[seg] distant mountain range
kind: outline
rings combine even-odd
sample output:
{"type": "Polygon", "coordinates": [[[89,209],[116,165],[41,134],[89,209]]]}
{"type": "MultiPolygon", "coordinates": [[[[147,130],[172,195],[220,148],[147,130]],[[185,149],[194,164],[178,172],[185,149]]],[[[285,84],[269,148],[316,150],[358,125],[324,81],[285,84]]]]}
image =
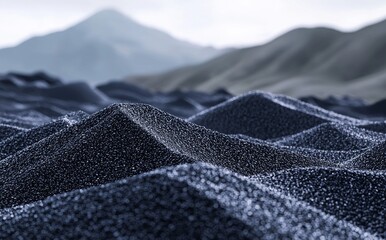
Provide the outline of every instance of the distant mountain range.
{"type": "Polygon", "coordinates": [[[386,20],[353,32],[346,33],[326,28],[302,28],[293,30],[264,45],[236,50],[201,64],[185,67],[158,75],[135,77],[129,77],[127,81],[147,88],[159,90],[188,89],[208,91],[224,87],[234,93],[239,93],[254,89],[258,89],[291,95],[297,97],[311,94],[321,96],[335,94],[353,95],[371,100],[384,98],[386,94],[386,20]]]}
{"type": "Polygon", "coordinates": [[[150,74],[168,70],[190,64],[198,63],[209,59],[223,52],[213,48],[200,46],[176,39],[164,32],[151,28],[143,26],[117,11],[108,9],[97,13],[78,24],[63,31],[32,38],[14,47],[0,49],[0,72],[7,72],[11,71],[26,72],[44,71],[71,80],[78,80],[82,79],[92,82],[106,81],[115,78],[121,78],[128,75],[145,74],[150,74]]]}

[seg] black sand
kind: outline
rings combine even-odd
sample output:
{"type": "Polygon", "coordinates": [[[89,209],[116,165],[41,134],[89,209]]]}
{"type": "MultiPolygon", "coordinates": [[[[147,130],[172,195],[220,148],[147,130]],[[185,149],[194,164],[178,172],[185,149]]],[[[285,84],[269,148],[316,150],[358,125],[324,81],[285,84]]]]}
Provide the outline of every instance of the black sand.
{"type": "MultiPolygon", "coordinates": [[[[25,76],[7,75],[7,80],[0,81],[0,239],[163,239],[369,239],[386,238],[385,216],[386,212],[386,119],[357,118],[352,114],[343,115],[292,98],[260,92],[253,92],[234,98],[222,90],[209,94],[195,92],[179,92],[161,93],[149,92],[126,84],[112,83],[94,88],[83,83],[65,84],[46,75],[25,76]]],[[[364,110],[368,105],[358,102],[364,110]]]]}

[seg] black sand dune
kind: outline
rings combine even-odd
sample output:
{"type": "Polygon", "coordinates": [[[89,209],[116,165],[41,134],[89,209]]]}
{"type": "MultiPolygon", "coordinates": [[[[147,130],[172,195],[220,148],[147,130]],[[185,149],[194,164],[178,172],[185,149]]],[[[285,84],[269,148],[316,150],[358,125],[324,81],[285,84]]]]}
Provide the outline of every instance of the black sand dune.
{"type": "Polygon", "coordinates": [[[339,113],[357,118],[363,119],[376,120],[382,120],[386,118],[386,100],[380,100],[374,103],[368,105],[364,102],[357,99],[346,99],[344,98],[340,99],[334,98],[320,99],[313,97],[305,97],[300,99],[301,100],[315,105],[326,109],[332,111],[339,113]]]}
{"type": "Polygon", "coordinates": [[[364,126],[360,126],[361,128],[366,129],[373,131],[382,133],[386,133],[386,122],[384,121],[379,121],[381,122],[377,122],[363,125],[364,126]]]}
{"type": "Polygon", "coordinates": [[[352,222],[356,225],[375,232],[384,228],[384,217],[386,213],[386,208],[384,207],[385,193],[384,187],[386,183],[385,181],[384,174],[380,173],[364,171],[341,170],[333,169],[321,168],[319,169],[293,169],[274,173],[264,176],[256,177],[259,181],[264,183],[277,189],[281,192],[286,193],[304,201],[313,206],[317,207],[327,213],[335,215],[337,218],[352,222]],[[364,215],[368,217],[363,218],[364,215]]]}
{"type": "MultiPolygon", "coordinates": [[[[29,75],[8,74],[0,84],[0,239],[56,238],[73,239],[85,238],[90,239],[200,239],[204,238],[237,239],[386,239],[385,215],[386,189],[386,157],[386,119],[358,118],[343,115],[293,98],[261,92],[253,92],[233,98],[224,90],[209,93],[175,91],[166,93],[151,92],[123,83],[113,82],[93,88],[83,83],[64,84],[43,74],[29,75]]],[[[357,102],[358,107],[374,109],[363,102],[357,102]]],[[[351,104],[339,104],[350,111],[351,104]]]]}
{"type": "Polygon", "coordinates": [[[276,144],[297,147],[302,147],[314,149],[334,151],[340,151],[361,150],[375,145],[385,140],[384,135],[371,131],[366,130],[353,126],[336,123],[324,123],[305,131],[289,136],[284,137],[280,139],[274,139],[276,144]]]}
{"type": "Polygon", "coordinates": [[[1,138],[3,139],[0,144],[0,158],[2,159],[14,154],[33,144],[50,136],[70,126],[87,117],[87,114],[83,112],[74,112],[74,113],[66,115],[54,121],[31,129],[27,131],[23,131],[19,133],[7,138],[1,138]]]}
{"type": "Polygon", "coordinates": [[[346,117],[311,106],[292,99],[265,93],[253,92],[233,98],[228,101],[201,112],[189,118],[189,121],[217,131],[232,134],[242,134],[261,139],[269,139],[276,138],[292,134],[314,127],[327,121],[358,122],[357,120],[346,117]],[[276,126],[268,129],[267,125],[276,126]]]}
{"type": "Polygon", "coordinates": [[[0,76],[0,110],[5,111],[9,113],[14,112],[34,111],[42,113],[50,117],[59,117],[69,112],[81,110],[88,113],[93,113],[117,102],[144,103],[152,105],[172,114],[181,117],[189,117],[207,108],[227,100],[233,96],[224,90],[218,91],[212,93],[190,92],[182,92],[178,91],[166,93],[152,92],[145,90],[123,82],[112,82],[100,85],[95,88],[84,82],[64,83],[56,78],[42,73],[38,73],[31,75],[25,75],[17,73],[11,73],[0,76]]]}
{"type": "Polygon", "coordinates": [[[61,85],[62,81],[47,74],[43,72],[38,72],[31,74],[14,73],[16,72],[13,73],[9,73],[2,76],[0,76],[0,80],[2,85],[5,85],[19,87],[31,86],[40,87],[40,88],[58,85],[61,85]]]}
{"type": "MultiPolygon", "coordinates": [[[[250,239],[258,238],[279,239],[308,236],[312,238],[375,238],[375,236],[348,222],[321,211],[307,203],[268,187],[263,181],[252,181],[234,173],[215,166],[199,164],[166,168],[109,184],[57,195],[23,207],[1,210],[0,237],[39,235],[49,237],[55,234],[72,238],[126,238],[135,236],[137,238],[167,238],[176,239],[215,238],[250,239]],[[68,213],[72,213],[70,218],[62,218],[68,213]],[[50,229],[45,228],[50,222],[50,229]],[[24,217],[14,218],[20,215],[24,217]]],[[[367,226],[376,228],[377,218],[372,216],[374,223],[367,226]]],[[[382,186],[373,185],[380,190],[382,186]]]]}
{"type": "Polygon", "coordinates": [[[217,91],[212,93],[195,92],[191,91],[186,92],[176,91],[166,93],[156,92],[150,92],[135,86],[120,82],[111,82],[97,86],[96,88],[115,101],[126,101],[134,103],[144,103],[149,104],[180,117],[188,117],[204,109],[218,104],[229,99],[233,96],[224,90],[217,91]]]}

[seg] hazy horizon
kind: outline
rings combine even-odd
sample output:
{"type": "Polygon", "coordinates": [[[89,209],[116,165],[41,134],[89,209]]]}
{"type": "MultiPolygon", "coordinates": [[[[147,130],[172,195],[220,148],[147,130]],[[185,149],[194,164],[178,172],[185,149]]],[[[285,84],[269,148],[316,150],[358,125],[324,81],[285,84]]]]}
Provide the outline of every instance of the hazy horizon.
{"type": "Polygon", "coordinates": [[[147,0],[134,3],[121,0],[109,1],[105,0],[89,1],[91,0],[79,1],[71,0],[63,2],[51,2],[47,0],[40,0],[32,2],[27,2],[20,0],[0,4],[0,32],[3,36],[0,40],[0,48],[13,46],[31,37],[45,34],[64,29],[84,19],[98,11],[108,8],[113,8],[127,15],[142,24],[153,27],[166,32],[177,38],[201,45],[220,47],[240,47],[261,44],[289,30],[299,27],[329,27],[344,31],[352,31],[381,20],[386,19],[386,2],[372,0],[368,1],[354,0],[348,5],[343,1],[329,1],[313,0],[305,3],[298,0],[290,2],[282,0],[276,0],[267,2],[248,0],[240,0],[235,4],[228,0],[205,0],[183,2],[174,0],[167,0],[159,1],[147,0]]]}

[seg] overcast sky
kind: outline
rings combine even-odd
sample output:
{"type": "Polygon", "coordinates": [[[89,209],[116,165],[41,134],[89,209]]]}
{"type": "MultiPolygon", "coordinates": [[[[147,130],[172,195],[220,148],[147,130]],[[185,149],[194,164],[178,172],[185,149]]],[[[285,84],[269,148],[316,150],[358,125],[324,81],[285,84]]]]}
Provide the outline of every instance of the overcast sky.
{"type": "Polygon", "coordinates": [[[29,37],[63,29],[104,8],[113,7],[130,16],[141,23],[158,28],[182,39],[201,44],[221,47],[226,46],[242,46],[259,44],[269,40],[286,31],[299,26],[327,26],[346,31],[354,30],[371,23],[386,19],[386,0],[245,0],[109,0],[0,0],[0,47],[14,45],[29,37]]]}

